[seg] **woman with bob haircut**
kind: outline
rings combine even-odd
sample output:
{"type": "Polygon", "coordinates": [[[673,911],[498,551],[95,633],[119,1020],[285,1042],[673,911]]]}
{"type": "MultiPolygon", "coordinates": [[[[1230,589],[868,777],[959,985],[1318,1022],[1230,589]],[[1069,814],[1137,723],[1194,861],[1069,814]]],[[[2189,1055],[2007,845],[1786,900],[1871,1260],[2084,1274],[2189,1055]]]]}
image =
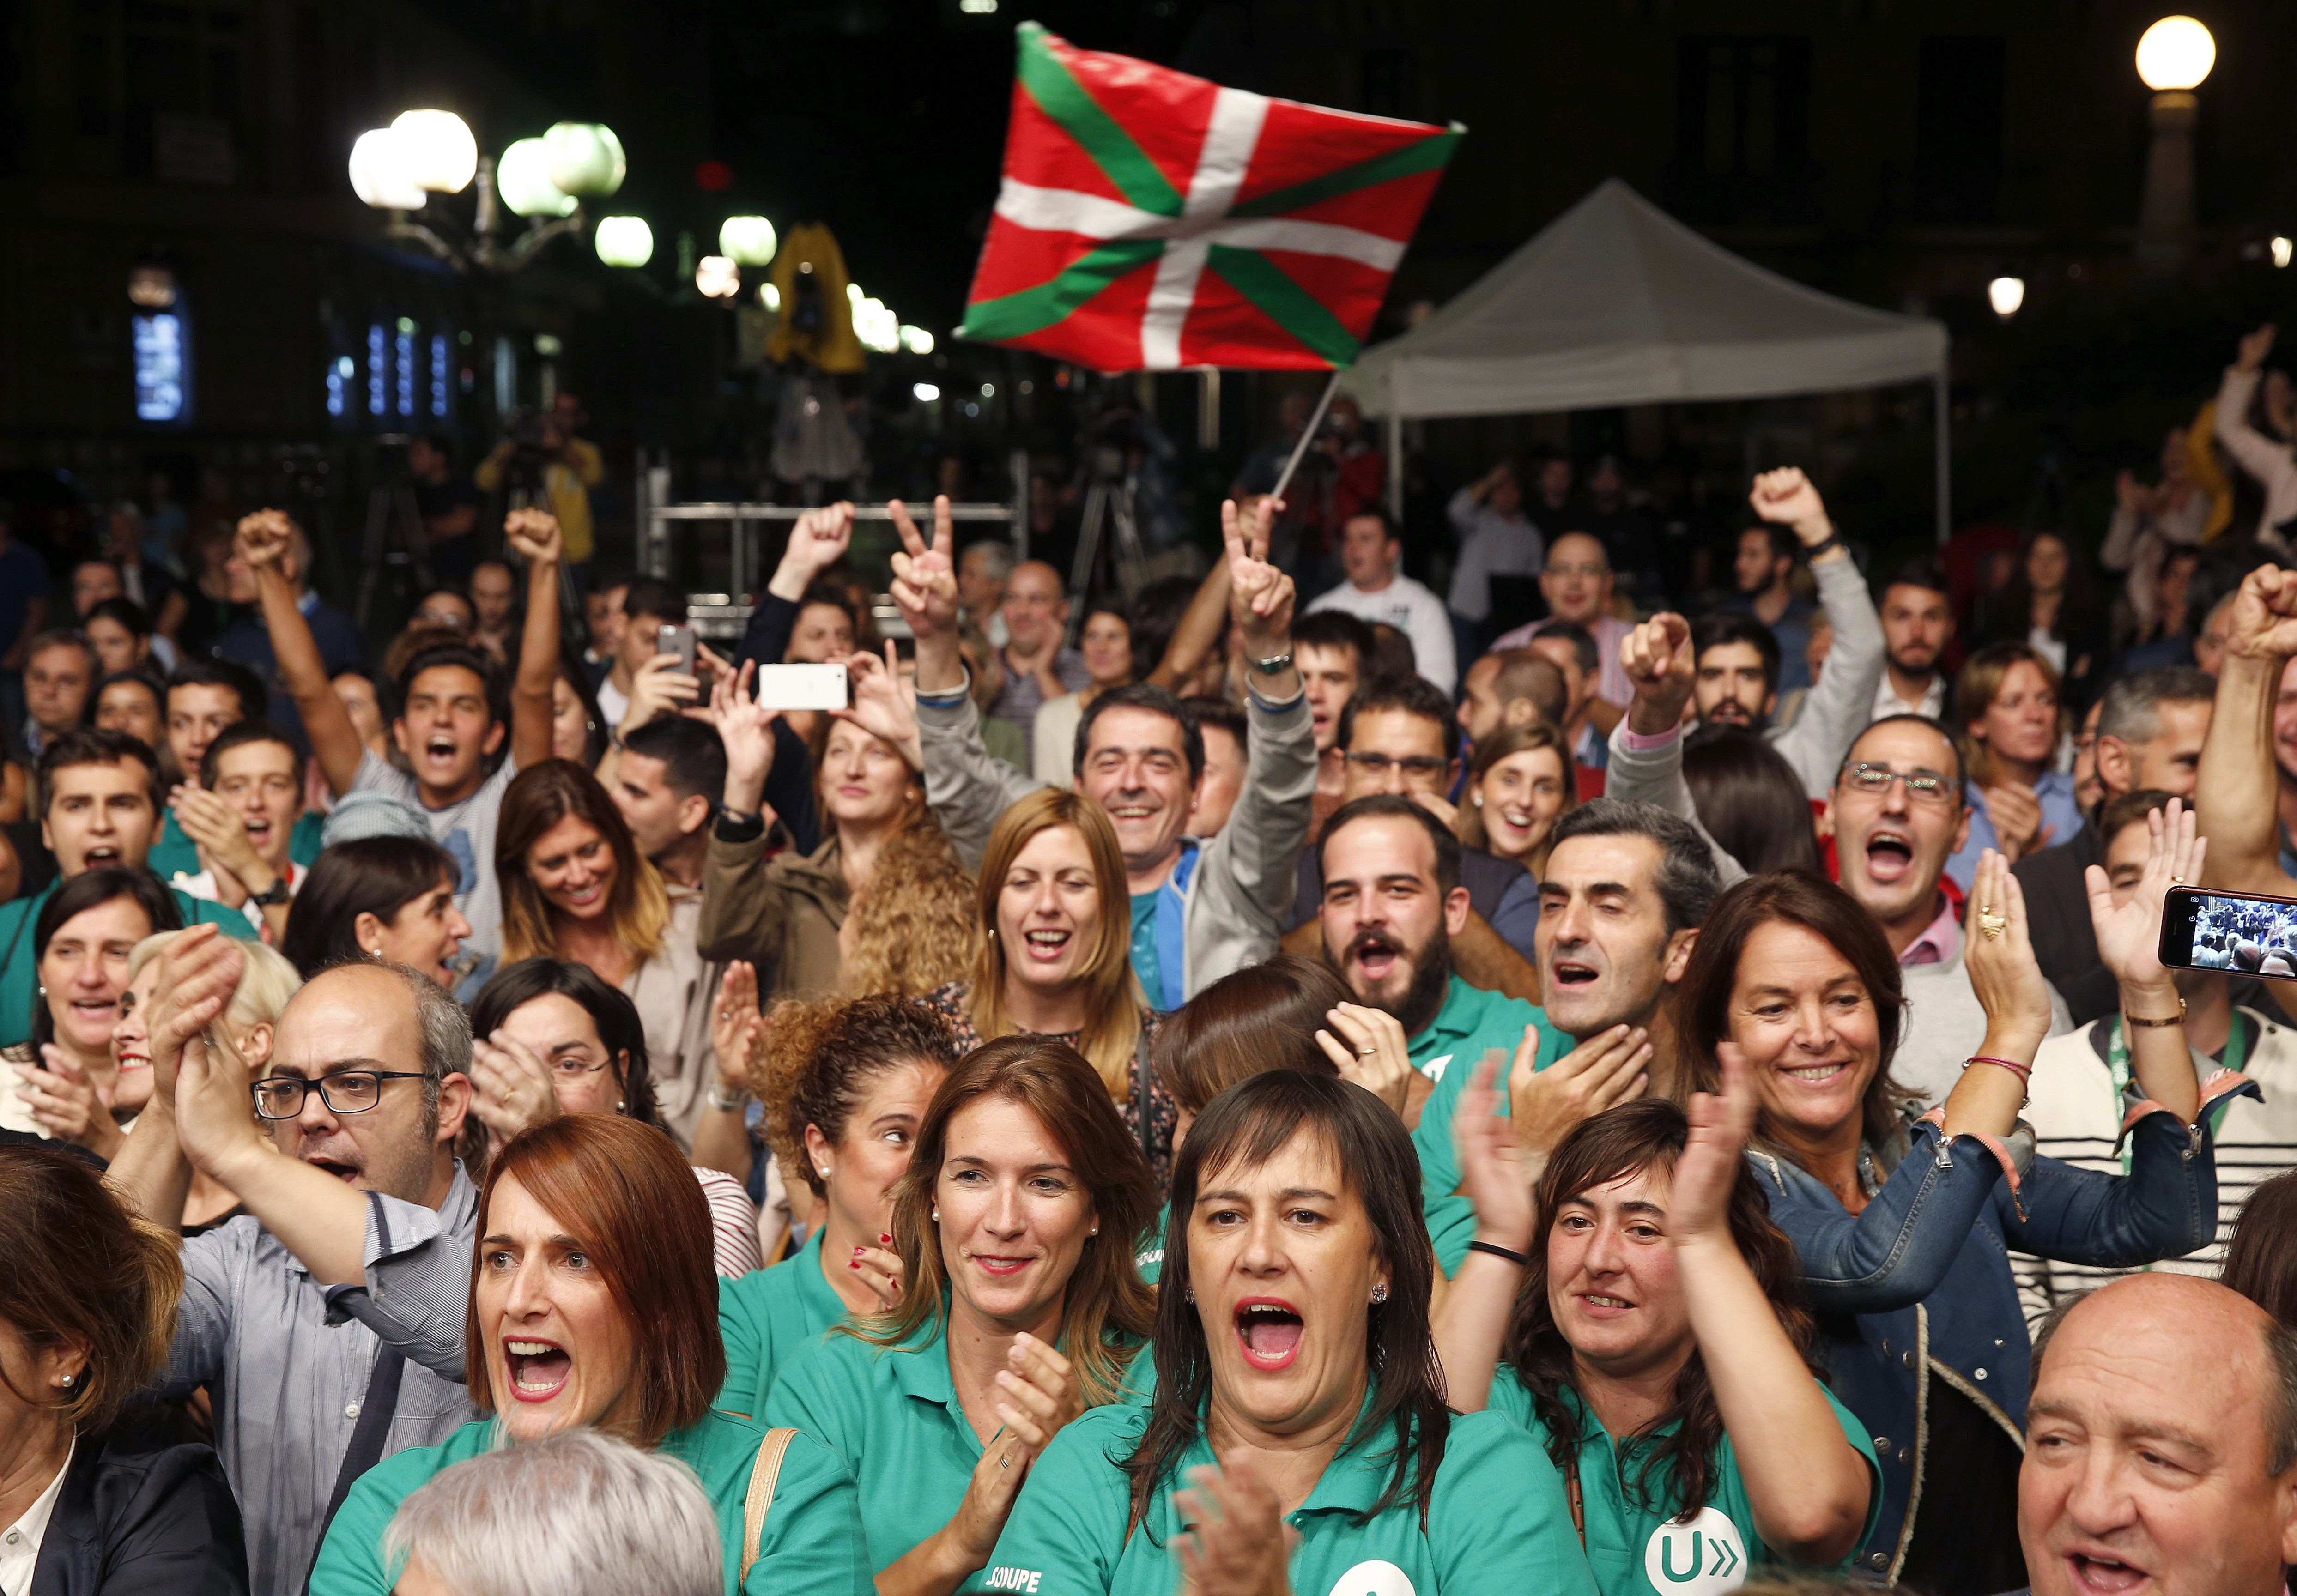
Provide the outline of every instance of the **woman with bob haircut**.
{"type": "Polygon", "coordinates": [[[984,936],[971,979],[936,989],[926,1000],[954,1021],[964,1049],[1014,1034],[1068,1042],[1091,1063],[1160,1181],[1169,1165],[1176,1109],[1146,1061],[1157,1024],[1132,968],[1127,874],[1114,827],[1100,806],[1067,789],[1039,788],[1008,807],[989,835],[978,876],[978,912],[984,936]]]}
{"type": "Polygon", "coordinates": [[[240,1511],[215,1453],[207,1445],[118,1446],[107,1435],[130,1399],[165,1373],[184,1271],[172,1238],[133,1215],[79,1156],[60,1148],[0,1145],[0,1526],[11,1526],[0,1555],[31,1559],[9,1588],[55,1596],[240,1596],[249,1589],[240,1511]],[[43,1529],[29,1522],[43,1498],[51,1503],[43,1529]]]}
{"type": "Polygon", "coordinates": [[[506,965],[533,957],[551,957],[589,968],[630,998],[642,1019],[662,1119],[682,1147],[690,1145],[712,1069],[711,1007],[720,974],[704,964],[696,942],[702,895],[684,891],[673,898],[656,868],[640,852],[628,825],[598,778],[578,764],[553,758],[521,770],[504,792],[494,853],[503,904],[502,958],[506,965]]]}
{"type": "Polygon", "coordinates": [[[727,1596],[791,1592],[867,1596],[866,1545],[849,1475],[827,1450],[808,1436],[788,1437],[757,1546],[745,1545],[745,1502],[768,1437],[758,1426],[712,1411],[708,1402],[725,1369],[716,1321],[708,1207],[673,1143],[655,1128],[610,1114],[563,1115],[514,1139],[490,1167],[479,1201],[475,1252],[465,1332],[470,1401],[482,1416],[436,1445],[399,1451],[358,1479],[333,1520],[309,1580],[311,1596],[387,1596],[401,1571],[384,1564],[385,1528],[408,1495],[457,1462],[588,1426],[692,1468],[715,1510],[727,1596]]]}
{"type": "Polygon", "coordinates": [[[1770,1220],[1757,1175],[1742,1156],[1757,1106],[1743,1069],[1728,1069],[1724,1097],[1694,1096],[1687,1111],[1662,1098],[1634,1101],[1583,1120],[1552,1152],[1532,1194],[1507,1120],[1494,1116],[1493,1065],[1479,1065],[1455,1122],[1467,1189],[1477,1206],[1478,1244],[1451,1283],[1439,1331],[1451,1403],[1463,1412],[1487,1406],[1527,1430],[1572,1485],[1589,1561],[1604,1596],[1655,1596],[1667,1584],[1774,1564],[1821,1568],[1844,1566],[1861,1543],[1881,1494],[1873,1442],[1817,1379],[1815,1321],[1801,1305],[1794,1248],[1770,1220]]]}
{"type": "Polygon", "coordinates": [[[2223,1284],[2257,1304],[2285,1327],[2297,1329],[2297,1172],[2286,1172],[2256,1186],[2244,1205],[2227,1252],[2220,1278],[2223,1284]]]}
{"type": "Polygon", "coordinates": [[[898,1306],[830,1332],[787,1361],[766,1403],[767,1421],[818,1437],[843,1458],[857,1477],[879,1596],[948,1596],[986,1564],[1032,1463],[1061,1429],[1090,1408],[1127,1399],[1127,1369],[1151,1329],[1154,1298],[1133,1268],[1133,1244],[1153,1213],[1154,1193],[1145,1164],[1095,1071],[1073,1047],[1039,1037],[1006,1037],[967,1055],[935,1090],[896,1194],[890,1236],[908,1277],[898,1306]]]}
{"type": "Polygon", "coordinates": [[[1947,861],[1945,872],[1967,892],[1982,851],[1996,847],[2013,863],[2048,844],[2070,841],[2084,823],[2071,777],[2054,766],[2063,727],[2061,674],[2047,659],[2022,642],[1990,642],[1970,654],[1955,681],[1950,725],[1964,769],[1970,826],[1966,842],[1947,861]]]}
{"type": "Polygon", "coordinates": [[[2014,1590],[2027,1582],[2014,1516],[2029,1383],[2029,1338],[2007,1252],[2122,1270],[2192,1251],[2214,1237],[2218,1199],[2205,1104],[2253,1085],[2227,1074],[2202,1089],[2186,1046],[2175,984],[2155,958],[2164,896],[2174,876],[2199,880],[2203,851],[2190,813],[2175,802],[2153,817],[2145,872],[2131,899],[2116,909],[2102,869],[2087,877],[2100,960],[2116,974],[2132,1041],[2128,1176],[2099,1174],[2034,1156],[2018,1119],[2033,1060],[2050,1025],[2050,991],[2032,953],[2022,892],[2001,854],[1987,851],[1974,882],[1964,959],[1988,1027],[1944,1105],[1916,1120],[1888,1070],[1903,1024],[1899,967],[1878,924],[1840,886],[1796,873],[1751,877],[1725,893],[1706,920],[1675,999],[1691,1088],[1716,1090],[1723,1049],[1742,1059],[1758,1105],[1750,1154],[1775,1222],[1793,1242],[1834,1390],[1867,1428],[1883,1468],[1883,1505],[1860,1572],[1936,1590],[2014,1590]]]}
{"type": "Polygon", "coordinates": [[[147,871],[113,866],[91,868],[64,883],[48,896],[33,921],[32,945],[38,987],[30,1042],[0,1049],[0,1127],[80,1145],[107,1162],[117,1156],[134,1118],[150,1099],[153,1080],[148,1065],[120,1071],[109,1044],[129,981],[128,962],[135,945],[155,932],[173,932],[182,924],[173,893],[147,871]]]}
{"type": "Polygon", "coordinates": [[[1157,1299],[1154,1403],[1104,1408],[1072,1422],[1047,1452],[998,1543],[985,1588],[1062,1596],[1165,1596],[1178,1573],[1184,1588],[1278,1593],[1409,1590],[1421,1596],[1516,1595],[1527,1590],[1584,1596],[1595,1591],[1558,1472],[1524,1431],[1495,1414],[1452,1415],[1428,1322],[1435,1257],[1422,1219],[1418,1157],[1399,1119],[1370,1095],[1329,1076],[1277,1069],[1230,1088],[1204,1110],[1175,1161],[1172,1205],[1181,1222],[1157,1299]]]}
{"type": "Polygon", "coordinates": [[[803,1248],[778,1265],[720,1283],[720,1321],[729,1368],[717,1405],[740,1414],[762,1414],[783,1362],[848,1316],[884,1312],[898,1305],[901,1269],[889,1247],[895,1197],[934,1094],[960,1056],[954,1032],[945,1018],[909,998],[883,994],[850,1000],[777,1005],[766,1032],[762,1092],[765,1131],[780,1169],[801,1179],[823,1213],[803,1248]]]}
{"type": "MultiPolygon", "coordinates": [[[[470,1007],[473,1033],[471,1143],[462,1149],[465,1168],[481,1172],[506,1142],[526,1129],[562,1114],[607,1113],[622,1115],[670,1134],[657,1104],[642,1023],[630,999],[584,967],[551,958],[531,958],[498,970],[470,1007]]],[[[724,1171],[688,1164],[712,1210],[714,1269],[720,1277],[737,1277],[761,1264],[756,1210],[740,1180],[724,1171]]]]}
{"type": "Polygon", "coordinates": [[[279,949],[307,981],[330,965],[367,958],[383,959],[419,970],[452,992],[462,971],[461,942],[473,930],[456,903],[460,871],[453,856],[430,839],[381,835],[338,843],[325,849],[295,893],[279,949]]]}
{"type": "Polygon", "coordinates": [[[1505,728],[1477,743],[1459,813],[1459,835],[1463,844],[1521,865],[1536,879],[1543,874],[1556,823],[1578,804],[1575,762],[1561,732],[1545,723],[1535,721],[1505,728]]]}

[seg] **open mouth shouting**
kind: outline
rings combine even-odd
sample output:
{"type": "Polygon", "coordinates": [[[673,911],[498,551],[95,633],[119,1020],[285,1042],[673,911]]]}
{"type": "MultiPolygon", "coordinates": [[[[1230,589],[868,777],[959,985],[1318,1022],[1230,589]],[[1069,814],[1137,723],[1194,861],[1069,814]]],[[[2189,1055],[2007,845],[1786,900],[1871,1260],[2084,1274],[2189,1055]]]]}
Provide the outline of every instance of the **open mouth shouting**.
{"type": "Polygon", "coordinates": [[[1725,698],[1705,712],[1702,719],[1708,723],[1749,728],[1753,725],[1752,713],[1736,699],[1725,698]]]}
{"type": "Polygon", "coordinates": [[[459,750],[456,739],[448,732],[437,731],[425,736],[421,745],[420,756],[426,767],[441,770],[451,766],[458,757],[459,750]]]}
{"type": "Polygon", "coordinates": [[[1572,957],[1558,954],[1552,961],[1552,981],[1555,985],[1565,988],[1589,988],[1600,981],[1601,972],[1593,965],[1572,957]]]}
{"type": "Polygon", "coordinates": [[[265,817],[251,817],[245,820],[244,825],[251,840],[259,851],[267,845],[273,830],[271,820],[265,817]]]}
{"type": "Polygon", "coordinates": [[[555,1399],[565,1387],[574,1370],[571,1354],[553,1341],[524,1337],[506,1337],[502,1343],[509,1378],[510,1394],[517,1402],[539,1404],[555,1399]]]}
{"type": "Polygon", "coordinates": [[[1486,811],[1490,819],[1509,841],[1515,842],[1528,838],[1535,823],[1529,808],[1512,804],[1500,804],[1486,811]]]}
{"type": "Polygon", "coordinates": [[[1036,926],[1026,929],[1022,939],[1024,957],[1032,964],[1037,966],[1056,966],[1066,957],[1076,934],[1071,928],[1058,926],[1036,926]]]}
{"type": "Polygon", "coordinates": [[[1251,1296],[1239,1302],[1233,1312],[1233,1324],[1246,1360],[1255,1370],[1275,1373],[1289,1367],[1298,1356],[1305,1333],[1305,1319],[1297,1307],[1284,1299],[1268,1296],[1251,1296]]]}
{"type": "Polygon", "coordinates": [[[1363,980],[1359,991],[1375,991],[1399,972],[1404,961],[1403,949],[1381,931],[1368,929],[1358,933],[1349,944],[1345,963],[1362,974],[1363,980]]]}
{"type": "Polygon", "coordinates": [[[89,869],[123,865],[124,861],[122,851],[117,843],[102,843],[88,846],[83,856],[86,868],[89,869]]]}
{"type": "Polygon", "coordinates": [[[2074,1588],[2103,1596],[2117,1596],[2143,1588],[2151,1582],[2150,1572],[2104,1552],[2069,1552],[2065,1559],[2074,1588]]]}
{"type": "Polygon", "coordinates": [[[1913,839],[1906,832],[1884,826],[1869,834],[1865,847],[1865,868],[1868,878],[1878,884],[1894,884],[1906,878],[1914,870],[1914,847],[1913,839]]]}
{"type": "Polygon", "coordinates": [[[356,1185],[363,1172],[359,1165],[351,1162],[316,1153],[307,1152],[301,1155],[301,1161],[342,1181],[347,1185],[356,1185]]]}

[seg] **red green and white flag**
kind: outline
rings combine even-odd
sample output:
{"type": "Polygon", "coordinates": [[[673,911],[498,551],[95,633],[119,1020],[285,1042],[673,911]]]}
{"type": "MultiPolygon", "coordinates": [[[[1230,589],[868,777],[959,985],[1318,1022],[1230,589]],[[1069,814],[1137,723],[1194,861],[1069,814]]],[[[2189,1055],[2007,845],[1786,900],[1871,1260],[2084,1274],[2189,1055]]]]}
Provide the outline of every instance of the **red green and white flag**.
{"type": "Polygon", "coordinates": [[[1330,368],[1352,364],[1462,130],[1347,112],[1236,90],[1131,57],[1076,48],[1034,23],[1023,23],[1001,188],[959,335],[1020,347],[1106,372],[1214,366],[1246,368],[1330,368]]]}

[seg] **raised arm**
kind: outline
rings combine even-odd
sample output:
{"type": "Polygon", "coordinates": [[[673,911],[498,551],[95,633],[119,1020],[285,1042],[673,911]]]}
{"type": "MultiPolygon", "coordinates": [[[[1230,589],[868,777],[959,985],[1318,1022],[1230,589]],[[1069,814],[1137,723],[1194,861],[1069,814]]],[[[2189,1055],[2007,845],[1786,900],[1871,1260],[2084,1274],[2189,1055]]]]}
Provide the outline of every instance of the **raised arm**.
{"type": "Polygon", "coordinates": [[[937,496],[934,502],[934,532],[928,544],[901,500],[890,500],[887,507],[904,547],[893,555],[892,598],[911,628],[916,645],[917,686],[920,694],[951,691],[964,684],[966,674],[958,644],[958,596],[953,560],[953,522],[946,496],[937,496]]]}
{"type": "Polygon", "coordinates": [[[2250,425],[2247,414],[2265,359],[2276,341],[2276,327],[2268,323],[2241,338],[2235,364],[2227,368],[2222,379],[2214,414],[2214,434],[2243,468],[2269,488],[2276,478],[2296,468],[2288,445],[2262,436],[2250,425]]]}
{"type": "Polygon", "coordinates": [[[2201,1108],[2200,1090],[2182,1022],[2186,1005],[2158,953],[2166,894],[2171,884],[2201,881],[2208,843],[2196,835],[2196,817],[2174,796],[2164,809],[2148,813],[2149,851],[2144,874],[2131,900],[2116,909],[2106,872],[2095,864],[2085,869],[2086,884],[2100,959],[2119,982],[2123,1029],[2136,1080],[2148,1098],[2170,1110],[2181,1124],[2193,1124],[2201,1108]]]}
{"type": "Polygon", "coordinates": [[[1722,1095],[1694,1094],[1686,1107],[1691,1133],[1675,1170],[1664,1219],[1699,1353],[1741,1473],[1759,1536],[1791,1562],[1809,1566],[1833,1565],[1855,1550],[1865,1521],[1874,1482],[1868,1463],[1849,1440],[1823,1390],[1780,1322],[1776,1308],[1738,1248],[1728,1219],[1736,1182],[1751,1178],[1741,1156],[1757,1115],[1757,1096],[1736,1046],[1725,1041],[1719,1048],[1722,1095]]]}
{"type": "Polygon", "coordinates": [[[292,538],[292,525],[285,514],[268,508],[241,519],[235,532],[235,551],[254,572],[259,605],[280,673],[294,701],[315,758],[333,791],[339,795],[351,788],[366,747],[334,691],[321,652],[284,569],[292,538]]]}
{"type": "Polygon", "coordinates": [[[513,511],[505,522],[506,541],[528,564],[527,609],[512,695],[511,752],[517,767],[525,768],[550,758],[553,686],[559,666],[560,626],[559,588],[563,538],[556,518],[545,512],[529,509],[513,511]]]}
{"type": "Polygon", "coordinates": [[[148,1026],[153,1079],[152,1097],[108,1168],[106,1181],[123,1199],[172,1237],[177,1234],[194,1171],[176,1128],[178,1066],[185,1043],[200,1035],[223,1014],[245,969],[244,955],[218,925],[202,925],[177,934],[162,948],[148,1026]]]}
{"type": "Polygon", "coordinates": [[[1626,801],[1649,802],[1691,824],[1707,843],[1725,887],[1746,877],[1746,869],[1704,830],[1683,772],[1683,714],[1692,697],[1696,662],[1688,622],[1680,615],[1663,611],[1634,627],[1622,641],[1621,663],[1634,690],[1627,712],[1610,736],[1606,794],[1626,801]]]}
{"type": "Polygon", "coordinates": [[[1175,692],[1196,673],[1206,658],[1221,645],[1229,618],[1230,564],[1224,559],[1214,562],[1171,637],[1163,656],[1148,675],[1148,682],[1175,692]]]}
{"type": "Polygon", "coordinates": [[[1498,1114],[1496,1049],[1477,1064],[1454,1111],[1452,1126],[1460,1164],[1462,1192],[1475,1210],[1475,1242],[1436,1303],[1431,1327],[1445,1378],[1448,1404],[1462,1413],[1484,1409],[1531,1249],[1544,1243],[1537,1233],[1532,1173],[1509,1117],[1498,1114]]]}
{"type": "Polygon", "coordinates": [[[2289,660],[2297,654],[2297,572],[2268,565],[2252,571],[2243,581],[2228,615],[2227,652],[2219,675],[2214,710],[2198,769],[2195,804],[2201,829],[2211,841],[2203,879],[2209,885],[2243,892],[2297,895],[2297,884],[2278,865],[2279,780],[2273,728],[2276,703],[2289,660]]]}
{"type": "Polygon", "coordinates": [[[1774,745],[1801,777],[1809,796],[1824,797],[1831,788],[1841,755],[1867,721],[1884,662],[1884,641],[1872,597],[1827,514],[1818,491],[1800,468],[1788,467],[1758,474],[1750,493],[1750,504],[1764,519],[1788,526],[1806,552],[1824,612],[1833,626],[1835,640],[1820,679],[1811,690],[1801,720],[1774,745]]]}

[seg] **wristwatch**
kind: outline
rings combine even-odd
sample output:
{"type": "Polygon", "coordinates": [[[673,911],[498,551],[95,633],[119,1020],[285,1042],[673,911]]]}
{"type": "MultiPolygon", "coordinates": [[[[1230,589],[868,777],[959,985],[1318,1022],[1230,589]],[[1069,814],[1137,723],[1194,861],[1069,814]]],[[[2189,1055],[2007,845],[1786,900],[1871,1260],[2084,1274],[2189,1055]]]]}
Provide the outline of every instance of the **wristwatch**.
{"type": "Polygon", "coordinates": [[[1249,663],[1255,670],[1265,676],[1272,677],[1291,668],[1294,663],[1294,654],[1288,650],[1277,654],[1251,660],[1249,663]]]}
{"type": "Polygon", "coordinates": [[[282,906],[291,903],[292,893],[287,876],[283,874],[276,876],[272,885],[263,893],[252,894],[250,901],[261,907],[282,906]]]}

